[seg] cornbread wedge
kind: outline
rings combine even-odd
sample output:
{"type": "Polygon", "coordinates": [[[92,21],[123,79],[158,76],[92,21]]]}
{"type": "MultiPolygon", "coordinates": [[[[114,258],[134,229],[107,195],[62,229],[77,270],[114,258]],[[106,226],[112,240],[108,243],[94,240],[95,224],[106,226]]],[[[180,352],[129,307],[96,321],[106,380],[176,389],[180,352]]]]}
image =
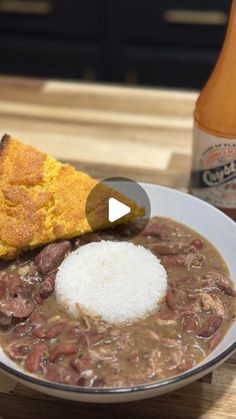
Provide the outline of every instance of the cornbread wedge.
{"type": "MultiPolygon", "coordinates": [[[[0,258],[8,260],[13,259],[24,251],[52,242],[59,239],[72,238],[92,230],[88,223],[85,212],[86,200],[90,192],[98,182],[86,174],[75,170],[71,165],[61,163],[33,147],[12,138],[8,135],[4,135],[0,144],[0,258]]],[[[112,196],[120,200],[131,208],[131,212],[123,219],[127,221],[144,213],[143,208],[138,208],[135,202],[113,191],[112,196]]],[[[95,208],[92,216],[95,221],[97,216],[101,221],[101,213],[107,211],[106,203],[111,191],[105,186],[101,194],[101,205],[95,208]]],[[[109,222],[98,221],[97,228],[104,228],[109,227],[109,222]]]]}

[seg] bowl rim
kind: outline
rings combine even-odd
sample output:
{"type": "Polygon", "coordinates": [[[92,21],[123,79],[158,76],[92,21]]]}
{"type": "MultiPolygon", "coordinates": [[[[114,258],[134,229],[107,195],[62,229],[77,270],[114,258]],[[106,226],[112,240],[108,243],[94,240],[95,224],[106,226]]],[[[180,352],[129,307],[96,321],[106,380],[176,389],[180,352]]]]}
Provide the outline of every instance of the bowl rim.
{"type": "MultiPolygon", "coordinates": [[[[183,382],[189,378],[193,378],[198,375],[204,375],[203,372],[207,372],[212,367],[222,362],[230,356],[236,349],[236,336],[235,341],[226,349],[214,358],[194,368],[185,372],[163,380],[141,384],[136,386],[116,387],[82,387],[70,385],[44,380],[33,375],[24,372],[16,368],[14,368],[0,361],[0,370],[4,371],[8,374],[16,377],[22,380],[38,386],[44,387],[48,389],[60,391],[68,393],[78,394],[95,395],[101,394],[102,395],[114,395],[144,392],[161,388],[174,384],[183,382]]],[[[180,195],[186,195],[192,200],[201,201],[201,204],[210,207],[211,210],[218,212],[220,216],[232,222],[232,224],[236,229],[236,224],[230,218],[215,207],[200,199],[185,192],[181,191],[165,186],[144,182],[139,182],[141,186],[148,187],[157,187],[160,189],[164,189],[171,190],[172,193],[180,195]]]]}
{"type": "Polygon", "coordinates": [[[235,342],[228,348],[216,357],[200,366],[181,374],[176,375],[167,379],[135,386],[119,387],[106,387],[102,388],[98,387],[81,387],[58,383],[40,379],[35,376],[22,372],[6,365],[0,361],[0,368],[7,373],[37,386],[44,387],[48,389],[60,391],[68,393],[79,394],[96,395],[98,394],[105,395],[128,394],[133,393],[144,392],[161,388],[174,384],[183,382],[189,378],[192,378],[200,374],[205,371],[206,372],[214,366],[222,362],[232,354],[236,348],[236,339],[235,342]]]}

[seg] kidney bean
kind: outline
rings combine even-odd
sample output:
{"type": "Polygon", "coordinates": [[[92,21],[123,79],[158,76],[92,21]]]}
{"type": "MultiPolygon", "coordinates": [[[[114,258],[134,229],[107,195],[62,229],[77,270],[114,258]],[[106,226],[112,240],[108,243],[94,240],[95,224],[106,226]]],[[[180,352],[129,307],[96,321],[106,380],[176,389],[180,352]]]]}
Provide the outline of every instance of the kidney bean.
{"type": "Polygon", "coordinates": [[[188,361],[187,360],[183,361],[179,366],[178,364],[178,370],[181,372],[187,371],[187,370],[191,369],[194,365],[193,361],[189,360],[188,361]]]}
{"type": "Polygon", "coordinates": [[[6,285],[6,281],[0,280],[0,298],[1,298],[5,297],[7,287],[6,285]]]}
{"type": "Polygon", "coordinates": [[[88,358],[75,358],[77,359],[72,359],[70,362],[70,366],[79,373],[81,373],[84,371],[92,369],[92,363],[90,359],[88,358]]]}
{"type": "Polygon", "coordinates": [[[60,369],[59,366],[58,366],[54,364],[48,364],[46,368],[46,372],[45,374],[47,379],[51,381],[60,382],[58,383],[63,382],[63,370],[60,369]]]}
{"type": "Polygon", "coordinates": [[[82,363],[80,359],[74,359],[70,361],[70,363],[71,367],[77,371],[79,373],[83,370],[82,365],[82,363]]]}
{"type": "Polygon", "coordinates": [[[63,333],[65,326],[65,324],[63,323],[59,323],[46,329],[41,327],[37,327],[33,329],[32,333],[35,337],[43,339],[53,339],[57,337],[63,333]]]}
{"type": "Polygon", "coordinates": [[[37,344],[33,346],[31,351],[28,356],[25,363],[26,369],[30,372],[37,372],[39,369],[42,355],[46,348],[47,347],[43,344],[37,344]]]}
{"type": "Polygon", "coordinates": [[[180,246],[175,243],[172,243],[164,242],[162,243],[156,243],[150,246],[150,250],[159,255],[175,255],[179,253],[180,251],[180,246]]]}
{"type": "Polygon", "coordinates": [[[155,221],[154,222],[150,222],[146,227],[142,234],[146,236],[157,236],[163,240],[169,240],[171,237],[171,230],[168,225],[155,221]]]}
{"type": "Polygon", "coordinates": [[[222,291],[227,295],[231,297],[236,297],[236,291],[232,289],[232,288],[228,286],[222,285],[221,286],[219,283],[218,288],[222,291]]]}
{"type": "Polygon", "coordinates": [[[65,324],[63,323],[59,323],[49,328],[45,331],[45,338],[48,339],[53,339],[57,337],[63,333],[65,326],[65,324]]]}
{"type": "Polygon", "coordinates": [[[198,239],[196,239],[192,241],[191,244],[193,246],[197,249],[200,250],[202,249],[204,244],[202,240],[198,239]]]}
{"type": "Polygon", "coordinates": [[[55,281],[56,277],[56,273],[50,273],[41,284],[39,288],[39,295],[43,298],[47,298],[53,293],[54,289],[55,281]]]}
{"type": "Polygon", "coordinates": [[[31,315],[30,320],[30,324],[33,326],[42,326],[46,321],[46,320],[45,316],[41,313],[37,311],[34,311],[31,315]]]}
{"type": "Polygon", "coordinates": [[[60,265],[62,261],[71,250],[71,244],[69,241],[65,240],[60,242],[50,244],[44,247],[36,257],[34,261],[39,271],[44,274],[51,272],[57,269],[59,265],[60,265]]]}
{"type": "Polygon", "coordinates": [[[183,255],[165,255],[161,257],[161,260],[163,264],[166,268],[173,267],[181,266],[184,265],[185,261],[185,256],[183,255]]]}
{"type": "Polygon", "coordinates": [[[51,362],[55,362],[59,356],[60,357],[62,355],[73,355],[77,353],[77,346],[74,346],[76,345],[65,343],[67,344],[61,344],[56,346],[50,354],[49,357],[49,361],[51,362]]]}
{"type": "Polygon", "coordinates": [[[127,359],[129,362],[131,366],[131,367],[136,368],[137,368],[137,367],[139,363],[139,357],[137,353],[138,352],[133,351],[130,355],[128,359],[127,359]]]}
{"type": "Polygon", "coordinates": [[[77,380],[77,385],[81,387],[87,386],[86,385],[86,378],[82,376],[77,380]]]}
{"type": "Polygon", "coordinates": [[[166,295],[166,303],[171,310],[174,310],[175,308],[175,302],[173,289],[170,287],[168,287],[166,295]]]}
{"type": "Polygon", "coordinates": [[[68,330],[67,335],[71,337],[81,337],[84,333],[84,332],[81,328],[77,326],[74,326],[68,330]]]}
{"type": "Polygon", "coordinates": [[[209,348],[211,352],[218,344],[219,344],[223,337],[223,332],[220,330],[215,333],[215,334],[211,339],[209,343],[209,348]]]}
{"type": "Polygon", "coordinates": [[[14,359],[22,359],[26,357],[29,353],[31,348],[30,347],[30,346],[22,344],[13,344],[8,347],[8,352],[10,357],[14,359]]]}
{"type": "Polygon", "coordinates": [[[206,320],[200,329],[198,333],[198,336],[201,337],[208,338],[215,334],[215,333],[221,326],[223,321],[222,317],[214,316],[212,316],[206,320]]]}
{"type": "Polygon", "coordinates": [[[175,313],[174,315],[173,311],[166,311],[164,312],[160,312],[159,314],[159,318],[163,320],[170,320],[174,318],[175,317],[175,313]]]}

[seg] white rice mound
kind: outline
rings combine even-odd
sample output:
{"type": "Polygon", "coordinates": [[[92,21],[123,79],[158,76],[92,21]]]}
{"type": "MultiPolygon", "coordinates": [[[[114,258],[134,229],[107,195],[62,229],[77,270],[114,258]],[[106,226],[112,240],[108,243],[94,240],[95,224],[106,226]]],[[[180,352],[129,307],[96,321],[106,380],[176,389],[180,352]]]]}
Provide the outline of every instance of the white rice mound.
{"type": "Polygon", "coordinates": [[[110,323],[121,323],[134,321],[145,317],[157,307],[160,299],[166,294],[167,284],[167,274],[160,262],[151,252],[142,246],[126,242],[101,241],[90,243],[79,248],[68,256],[62,263],[56,276],[55,289],[57,302],[71,317],[79,318],[78,306],[93,316],[98,316],[110,323]]]}

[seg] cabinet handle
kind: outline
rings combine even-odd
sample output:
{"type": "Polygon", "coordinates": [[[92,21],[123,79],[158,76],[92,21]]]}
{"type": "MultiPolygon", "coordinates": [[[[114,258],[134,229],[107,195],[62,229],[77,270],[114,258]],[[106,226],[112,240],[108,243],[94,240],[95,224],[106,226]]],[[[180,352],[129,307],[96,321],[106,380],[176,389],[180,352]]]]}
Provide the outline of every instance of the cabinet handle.
{"type": "Polygon", "coordinates": [[[24,14],[43,15],[47,15],[51,13],[53,9],[53,8],[52,4],[48,1],[37,1],[15,0],[0,0],[0,12],[4,13],[15,14],[24,14]]]}
{"type": "Polygon", "coordinates": [[[170,9],[163,12],[163,17],[166,22],[174,24],[179,24],[202,25],[225,25],[227,21],[227,13],[220,11],[214,11],[192,10],[182,9],[180,10],[170,9]]]}

